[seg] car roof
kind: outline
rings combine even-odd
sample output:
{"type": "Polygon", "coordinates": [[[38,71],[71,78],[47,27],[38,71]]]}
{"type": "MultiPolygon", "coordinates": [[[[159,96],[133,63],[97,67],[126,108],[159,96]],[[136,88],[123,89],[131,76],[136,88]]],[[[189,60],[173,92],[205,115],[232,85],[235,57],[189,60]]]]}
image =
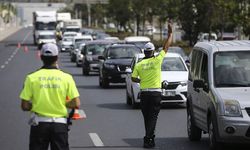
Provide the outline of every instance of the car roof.
{"type": "Polygon", "coordinates": [[[201,48],[209,53],[213,53],[221,51],[249,51],[250,49],[250,41],[248,40],[234,40],[232,41],[219,41],[203,42],[199,42],[193,47],[201,48]]]}
{"type": "Polygon", "coordinates": [[[64,32],[64,34],[77,34],[77,32],[73,32],[72,31],[68,32],[64,32]]]}
{"type": "Polygon", "coordinates": [[[82,35],[78,36],[75,36],[74,39],[92,39],[92,36],[90,35],[82,35]]]}
{"type": "Polygon", "coordinates": [[[124,41],[129,42],[149,42],[150,40],[150,38],[145,36],[129,36],[131,37],[126,37],[125,36],[124,41]]]}
{"type": "Polygon", "coordinates": [[[140,48],[133,44],[114,44],[109,47],[137,47],[139,50],[140,48]]]}
{"type": "Polygon", "coordinates": [[[87,41],[85,42],[86,46],[88,44],[112,44],[117,42],[110,40],[94,40],[92,41],[87,41]]]}

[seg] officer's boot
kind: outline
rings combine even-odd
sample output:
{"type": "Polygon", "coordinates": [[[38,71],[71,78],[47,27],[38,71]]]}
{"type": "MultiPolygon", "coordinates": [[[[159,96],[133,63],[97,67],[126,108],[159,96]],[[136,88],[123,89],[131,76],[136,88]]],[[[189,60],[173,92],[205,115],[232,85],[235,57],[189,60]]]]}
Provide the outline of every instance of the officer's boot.
{"type": "Polygon", "coordinates": [[[144,143],[143,147],[146,148],[151,148],[155,147],[155,145],[154,138],[149,137],[145,136],[144,139],[144,143]]]}

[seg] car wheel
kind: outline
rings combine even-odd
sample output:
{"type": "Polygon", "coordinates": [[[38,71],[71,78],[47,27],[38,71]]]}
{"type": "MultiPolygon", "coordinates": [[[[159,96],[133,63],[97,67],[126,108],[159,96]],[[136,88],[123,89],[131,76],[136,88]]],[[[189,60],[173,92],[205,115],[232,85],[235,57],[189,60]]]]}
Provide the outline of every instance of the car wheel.
{"type": "Polygon", "coordinates": [[[78,63],[78,61],[76,61],[76,65],[77,67],[81,67],[81,65],[82,64],[78,63]]]}
{"type": "Polygon", "coordinates": [[[139,103],[136,103],[134,96],[134,93],[132,87],[131,89],[131,94],[132,92],[131,100],[132,108],[137,109],[139,107],[139,103]]]}
{"type": "Polygon", "coordinates": [[[99,84],[102,88],[106,88],[109,87],[109,83],[108,79],[107,79],[100,74],[99,77],[99,84]]]}
{"type": "Polygon", "coordinates": [[[83,69],[83,75],[89,75],[89,71],[87,69],[83,69]]]}
{"type": "Polygon", "coordinates": [[[201,138],[202,130],[197,127],[196,127],[194,123],[192,114],[190,108],[187,108],[187,129],[188,137],[190,141],[199,141],[201,138]]]}
{"type": "Polygon", "coordinates": [[[216,136],[215,127],[213,122],[211,118],[209,122],[208,121],[209,132],[208,130],[209,138],[209,146],[210,150],[221,150],[222,148],[222,144],[217,141],[216,136]]]}
{"type": "Polygon", "coordinates": [[[126,103],[127,105],[131,105],[132,103],[131,97],[129,95],[127,89],[126,90],[126,103]]]}

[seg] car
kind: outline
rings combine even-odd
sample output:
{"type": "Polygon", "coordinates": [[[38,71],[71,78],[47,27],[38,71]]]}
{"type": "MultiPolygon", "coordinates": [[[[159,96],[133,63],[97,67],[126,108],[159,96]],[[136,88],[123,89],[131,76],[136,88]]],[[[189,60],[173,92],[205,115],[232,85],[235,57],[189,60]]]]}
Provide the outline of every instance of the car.
{"type": "MultiPolygon", "coordinates": [[[[173,53],[167,53],[164,58],[162,65],[162,72],[161,70],[162,78],[162,103],[174,103],[185,104],[187,99],[187,89],[188,73],[188,69],[183,59],[179,54],[173,53]]],[[[142,60],[145,56],[144,54],[137,54],[133,59],[131,64],[131,68],[127,69],[126,72],[127,72],[126,79],[126,102],[128,105],[132,105],[133,108],[137,108],[137,107],[140,102],[140,84],[135,82],[132,82],[131,77],[131,73],[134,68],[135,64],[142,60]]]]}
{"type": "Polygon", "coordinates": [[[45,43],[56,43],[56,36],[54,31],[40,31],[38,34],[38,43],[37,41],[38,44],[45,43]]]}
{"type": "Polygon", "coordinates": [[[128,44],[133,44],[142,49],[143,50],[145,44],[151,41],[149,37],[145,36],[128,36],[130,37],[125,37],[124,40],[125,43],[128,44]]]}
{"type": "Polygon", "coordinates": [[[170,48],[169,46],[168,52],[173,53],[177,53],[182,56],[183,60],[184,58],[185,63],[189,62],[189,58],[185,52],[184,49],[180,48],[182,47],[175,46],[171,46],[170,48]]]}
{"type": "Polygon", "coordinates": [[[99,66],[100,62],[99,61],[98,56],[101,56],[106,47],[107,47],[115,43],[114,41],[104,40],[93,40],[95,41],[90,41],[83,44],[81,50],[81,56],[78,55],[77,60],[82,62],[82,74],[85,75],[89,75],[90,72],[95,72],[99,73],[99,66]]]}
{"type": "Polygon", "coordinates": [[[218,38],[216,34],[217,33],[210,33],[210,39],[209,37],[209,33],[200,33],[198,37],[198,40],[201,42],[207,42],[212,41],[216,41],[218,38]]]}
{"type": "Polygon", "coordinates": [[[78,35],[79,37],[79,33],[75,32],[64,32],[63,35],[63,37],[74,37],[78,35]]]}
{"type": "Polygon", "coordinates": [[[64,52],[70,52],[70,50],[73,46],[73,37],[63,37],[63,38],[60,42],[59,46],[61,51],[64,52]]]}
{"type": "Polygon", "coordinates": [[[211,149],[223,149],[223,145],[227,143],[245,143],[250,144],[250,105],[249,101],[250,95],[250,41],[244,41],[237,40],[233,41],[198,42],[194,47],[191,53],[190,68],[190,73],[188,83],[187,110],[187,130],[188,136],[191,141],[197,141],[201,139],[202,133],[208,133],[209,137],[209,144],[211,149]]]}
{"type": "Polygon", "coordinates": [[[72,62],[76,62],[76,58],[77,54],[81,54],[81,51],[79,49],[80,45],[88,41],[92,41],[93,39],[91,35],[82,35],[80,36],[75,36],[72,41],[73,41],[73,46],[70,52],[71,60],[72,62]]]}
{"type": "Polygon", "coordinates": [[[110,82],[111,83],[125,83],[125,79],[126,75],[125,69],[129,67],[133,57],[136,55],[134,54],[142,53],[141,49],[139,48],[134,45],[128,44],[115,44],[108,47],[108,48],[104,50],[103,55],[98,57],[101,60],[99,72],[99,86],[105,88],[109,87],[110,82]]]}

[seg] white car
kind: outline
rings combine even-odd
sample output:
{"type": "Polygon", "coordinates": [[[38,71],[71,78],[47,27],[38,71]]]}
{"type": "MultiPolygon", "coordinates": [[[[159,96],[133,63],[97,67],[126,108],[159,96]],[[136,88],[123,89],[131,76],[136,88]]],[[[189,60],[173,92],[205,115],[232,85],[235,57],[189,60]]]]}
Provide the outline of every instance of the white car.
{"type": "Polygon", "coordinates": [[[60,42],[60,48],[62,52],[70,51],[71,47],[72,49],[73,43],[73,37],[63,37],[63,38],[60,42]]]}
{"type": "MultiPolygon", "coordinates": [[[[83,35],[79,36],[75,36],[73,39],[73,50],[72,48],[70,53],[71,55],[71,60],[72,62],[76,62],[77,63],[76,60],[77,54],[80,54],[80,50],[79,49],[80,45],[88,41],[92,41],[93,39],[91,35],[83,35]]],[[[76,64],[78,65],[76,66],[80,66],[80,64],[76,64]]]]}
{"type": "MultiPolygon", "coordinates": [[[[165,103],[185,103],[187,99],[187,89],[188,73],[188,69],[183,59],[179,54],[173,53],[167,53],[163,61],[162,66],[162,102],[165,103]]],[[[142,59],[143,59],[144,55],[145,54],[137,54],[134,58],[131,64],[131,70],[130,68],[125,71],[127,71],[126,82],[126,102],[128,105],[132,105],[135,109],[137,107],[140,101],[140,87],[139,83],[132,82],[131,79],[131,73],[136,63],[142,59]]]]}

